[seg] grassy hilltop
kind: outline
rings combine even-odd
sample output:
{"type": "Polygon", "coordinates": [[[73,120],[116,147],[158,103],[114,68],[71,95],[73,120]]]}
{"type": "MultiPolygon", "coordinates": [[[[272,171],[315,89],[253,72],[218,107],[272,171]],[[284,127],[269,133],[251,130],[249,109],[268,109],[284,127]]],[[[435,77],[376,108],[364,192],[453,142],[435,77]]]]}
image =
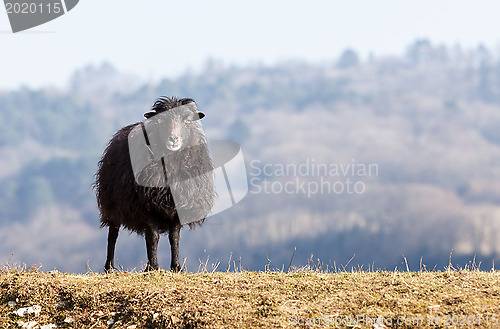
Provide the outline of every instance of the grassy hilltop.
{"type": "Polygon", "coordinates": [[[20,328],[23,323],[40,326],[63,328],[241,328],[345,327],[356,325],[362,328],[383,328],[382,324],[395,328],[426,327],[474,327],[481,328],[497,327],[500,315],[500,272],[467,271],[423,272],[368,272],[362,271],[327,273],[315,271],[281,272],[174,273],[163,271],[148,273],[117,272],[110,274],[89,274],[81,275],[9,269],[0,272],[0,322],[2,328],[20,328]],[[13,313],[22,307],[41,306],[39,313],[20,316],[13,313]],[[380,324],[375,324],[377,318],[380,324]]]}

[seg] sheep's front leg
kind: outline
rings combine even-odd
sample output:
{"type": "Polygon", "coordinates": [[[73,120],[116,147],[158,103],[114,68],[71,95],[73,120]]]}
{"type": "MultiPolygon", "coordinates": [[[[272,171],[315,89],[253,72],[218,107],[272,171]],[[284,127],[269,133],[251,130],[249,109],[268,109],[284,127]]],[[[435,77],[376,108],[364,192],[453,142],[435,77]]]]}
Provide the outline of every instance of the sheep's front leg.
{"type": "Polygon", "coordinates": [[[119,227],[115,227],[111,226],[109,227],[108,238],[107,255],[107,259],[105,265],[105,272],[109,272],[113,270],[114,268],[114,259],[115,247],[119,231],[119,227]]]}
{"type": "Polygon", "coordinates": [[[176,224],[170,229],[169,234],[169,239],[171,250],[171,268],[170,266],[171,271],[179,272],[181,269],[179,261],[179,248],[180,232],[181,226],[180,224],[176,224]]]}
{"type": "Polygon", "coordinates": [[[149,226],[145,233],[146,245],[147,250],[148,262],[146,269],[146,271],[154,270],[158,270],[157,248],[159,239],[159,233],[157,229],[149,226]]]}

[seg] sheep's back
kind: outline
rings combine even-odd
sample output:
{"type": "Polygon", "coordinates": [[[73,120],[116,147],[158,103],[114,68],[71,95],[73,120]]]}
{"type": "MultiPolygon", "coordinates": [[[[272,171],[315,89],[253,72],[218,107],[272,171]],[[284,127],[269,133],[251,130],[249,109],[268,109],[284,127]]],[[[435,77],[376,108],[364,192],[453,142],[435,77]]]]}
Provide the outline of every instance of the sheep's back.
{"type": "Polygon", "coordinates": [[[102,158],[99,163],[99,167],[96,179],[97,197],[98,204],[101,214],[101,226],[113,226],[117,227],[121,225],[125,226],[134,231],[140,232],[146,228],[143,224],[146,215],[139,202],[139,199],[134,186],[134,180],[128,147],[128,134],[135,125],[130,125],[118,131],[113,137],[105,150],[102,158]]]}

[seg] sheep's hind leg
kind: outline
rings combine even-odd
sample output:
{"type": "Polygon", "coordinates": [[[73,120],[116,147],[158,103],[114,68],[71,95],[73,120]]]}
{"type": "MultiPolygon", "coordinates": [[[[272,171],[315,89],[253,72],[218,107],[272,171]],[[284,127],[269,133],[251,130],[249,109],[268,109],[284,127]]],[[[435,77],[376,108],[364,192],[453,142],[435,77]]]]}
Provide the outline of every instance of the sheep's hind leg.
{"type": "Polygon", "coordinates": [[[145,235],[147,252],[148,259],[148,263],[146,269],[146,271],[154,270],[158,270],[157,249],[159,238],[159,233],[157,229],[152,227],[146,229],[145,235]]]}
{"type": "Polygon", "coordinates": [[[114,270],[114,259],[115,247],[119,231],[119,227],[117,227],[109,226],[108,238],[107,255],[107,259],[105,265],[105,272],[109,272],[113,270],[114,270]]]}
{"type": "Polygon", "coordinates": [[[171,268],[170,266],[171,271],[179,272],[181,269],[179,261],[179,248],[180,232],[181,226],[180,224],[176,224],[170,229],[169,234],[169,240],[171,248],[171,268]]]}

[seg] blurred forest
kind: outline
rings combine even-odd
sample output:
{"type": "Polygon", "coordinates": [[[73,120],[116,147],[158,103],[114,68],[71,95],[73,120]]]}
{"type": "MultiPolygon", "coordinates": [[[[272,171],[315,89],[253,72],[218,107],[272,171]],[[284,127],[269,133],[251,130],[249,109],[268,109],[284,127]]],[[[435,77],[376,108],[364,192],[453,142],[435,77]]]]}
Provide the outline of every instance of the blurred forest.
{"type": "MultiPolygon", "coordinates": [[[[189,271],[196,271],[201,263],[221,263],[219,270],[226,270],[229,263],[249,270],[262,270],[270,260],[272,268],[287,268],[296,247],[292,266],[305,265],[309,259],[330,267],[342,267],[355,255],[349,265],[387,269],[404,266],[403,254],[414,271],[424,264],[428,270],[447,267],[451,251],[453,264],[463,266],[473,259],[488,271],[500,257],[500,52],[480,45],[473,49],[435,44],[422,38],[410,44],[400,56],[372,56],[363,61],[352,48],[325,64],[289,61],[273,65],[228,66],[210,58],[201,72],[188,72],[177,78],[167,78],[155,83],[142,84],[131,75],[119,72],[110,63],[82,68],[74,73],[65,89],[46,88],[35,90],[24,88],[0,91],[0,262],[40,264],[43,270],[57,269],[70,272],[101,271],[105,257],[106,231],[99,229],[98,213],[92,185],[99,158],[113,133],[123,125],[139,121],[157,97],[162,95],[194,98],[207,116],[202,122],[208,138],[227,138],[240,142],[244,154],[249,180],[253,179],[247,197],[234,207],[207,219],[204,226],[194,230],[184,229],[181,236],[181,255],[189,271]],[[333,165],[376,164],[377,175],[276,172],[280,166],[299,166],[305,163],[333,165]],[[363,183],[363,193],[302,192],[299,184],[346,182],[346,178],[363,183]],[[278,188],[288,183],[288,192],[278,188]]],[[[142,238],[122,231],[117,248],[118,263],[126,269],[141,268],[146,260],[145,244],[142,238]]],[[[160,239],[159,255],[161,265],[168,269],[169,253],[167,238],[160,239]]]]}

